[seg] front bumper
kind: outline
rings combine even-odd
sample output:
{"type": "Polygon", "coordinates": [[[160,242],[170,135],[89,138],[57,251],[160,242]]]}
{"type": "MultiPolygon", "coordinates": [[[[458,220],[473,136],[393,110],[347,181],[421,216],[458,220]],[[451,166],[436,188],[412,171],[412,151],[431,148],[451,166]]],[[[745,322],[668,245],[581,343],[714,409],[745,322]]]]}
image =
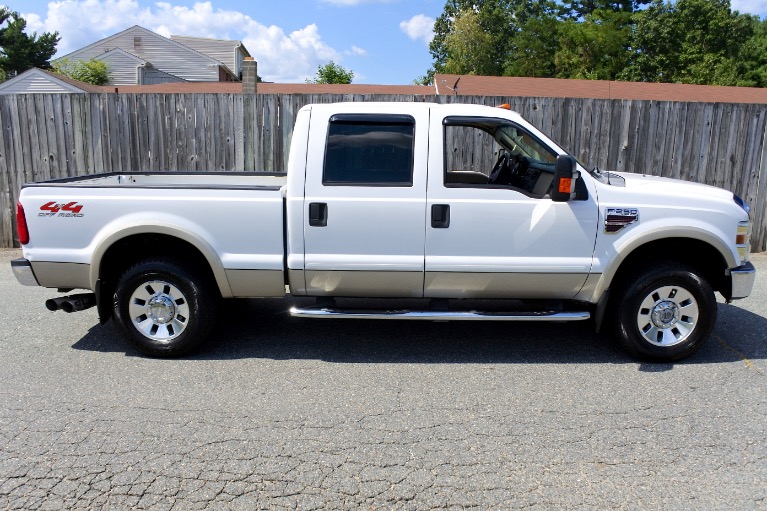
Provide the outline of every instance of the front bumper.
{"type": "Polygon", "coordinates": [[[27,286],[39,286],[39,284],[29,261],[25,259],[15,259],[11,261],[11,267],[14,274],[20,284],[27,286]]]}
{"type": "Polygon", "coordinates": [[[729,270],[731,279],[731,300],[744,298],[750,295],[755,280],[756,272],[755,268],[751,262],[747,262],[746,264],[729,270]]]}

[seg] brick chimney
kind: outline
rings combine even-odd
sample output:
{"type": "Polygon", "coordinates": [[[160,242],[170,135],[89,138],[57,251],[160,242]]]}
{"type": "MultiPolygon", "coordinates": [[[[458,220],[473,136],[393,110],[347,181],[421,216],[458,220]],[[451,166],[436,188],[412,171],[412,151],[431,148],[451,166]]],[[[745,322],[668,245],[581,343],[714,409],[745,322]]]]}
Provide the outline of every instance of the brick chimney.
{"type": "Polygon", "coordinates": [[[245,57],[242,66],[242,81],[243,93],[251,93],[255,94],[257,91],[257,62],[251,57],[245,57]]]}

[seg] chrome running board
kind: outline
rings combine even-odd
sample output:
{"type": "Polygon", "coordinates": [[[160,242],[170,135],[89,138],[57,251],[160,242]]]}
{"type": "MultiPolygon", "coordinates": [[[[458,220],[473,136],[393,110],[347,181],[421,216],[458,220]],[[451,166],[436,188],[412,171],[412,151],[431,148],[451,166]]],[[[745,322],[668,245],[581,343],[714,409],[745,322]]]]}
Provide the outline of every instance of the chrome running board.
{"type": "Polygon", "coordinates": [[[291,316],[309,318],[340,318],[363,319],[396,319],[419,320],[448,321],[545,321],[549,322],[564,321],[582,321],[590,318],[590,313],[585,311],[568,312],[556,311],[522,312],[493,312],[471,311],[423,311],[401,310],[362,310],[313,307],[302,308],[294,307],[290,309],[291,316]]]}

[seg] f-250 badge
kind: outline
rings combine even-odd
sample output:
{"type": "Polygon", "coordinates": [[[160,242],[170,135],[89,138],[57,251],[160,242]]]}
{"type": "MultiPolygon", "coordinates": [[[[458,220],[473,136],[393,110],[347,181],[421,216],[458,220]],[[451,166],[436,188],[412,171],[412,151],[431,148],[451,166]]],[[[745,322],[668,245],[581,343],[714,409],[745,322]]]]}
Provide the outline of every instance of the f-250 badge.
{"type": "Polygon", "coordinates": [[[55,216],[62,217],[73,217],[77,218],[85,216],[81,212],[84,206],[75,202],[71,202],[64,204],[60,204],[53,201],[45,204],[40,207],[40,212],[37,216],[44,217],[51,217],[55,216]]]}
{"type": "Polygon", "coordinates": [[[613,234],[618,232],[627,226],[638,221],[639,216],[638,209],[630,208],[607,208],[606,210],[604,228],[605,233],[613,234]]]}

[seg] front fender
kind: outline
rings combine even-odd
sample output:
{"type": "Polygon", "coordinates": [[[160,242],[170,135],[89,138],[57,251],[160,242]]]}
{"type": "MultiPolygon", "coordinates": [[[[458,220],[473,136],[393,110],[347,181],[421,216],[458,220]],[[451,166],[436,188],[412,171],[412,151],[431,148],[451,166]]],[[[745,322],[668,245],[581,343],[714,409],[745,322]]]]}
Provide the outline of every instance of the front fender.
{"type": "MultiPolygon", "coordinates": [[[[602,295],[610,286],[615,276],[626,259],[639,248],[649,243],[662,240],[685,239],[701,241],[713,247],[722,257],[729,269],[739,265],[737,253],[733,251],[724,238],[724,233],[718,232],[710,226],[697,225],[675,226],[662,225],[657,221],[654,226],[649,223],[641,228],[636,228],[620,237],[615,239],[613,243],[604,243],[605,248],[595,258],[595,274],[601,267],[601,274],[590,296],[583,296],[579,298],[596,304],[602,295]],[[597,261],[604,261],[603,265],[597,261]]],[[[601,232],[600,237],[611,236],[601,232]]],[[[668,260],[674,260],[673,254],[670,254],[668,260]]]]}

